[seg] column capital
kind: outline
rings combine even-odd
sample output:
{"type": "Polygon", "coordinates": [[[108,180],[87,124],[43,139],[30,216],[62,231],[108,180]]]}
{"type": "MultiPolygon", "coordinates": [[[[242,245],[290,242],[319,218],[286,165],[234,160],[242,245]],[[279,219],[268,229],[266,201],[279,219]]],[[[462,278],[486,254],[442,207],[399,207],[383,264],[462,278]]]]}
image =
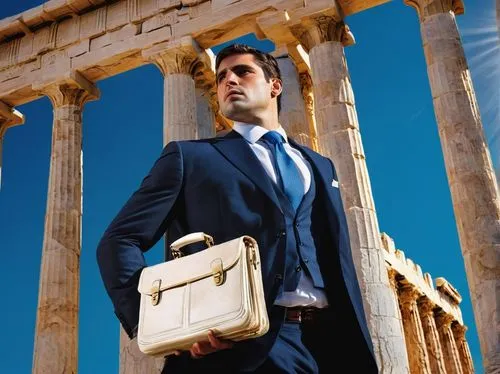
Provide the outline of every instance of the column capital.
{"type": "Polygon", "coordinates": [[[100,97],[100,93],[96,86],[77,71],[74,71],[63,80],[47,84],[33,84],[33,89],[39,91],[44,95],[48,96],[52,103],[54,108],[70,105],[74,105],[81,108],[88,101],[96,100],[100,97]]]}
{"type": "Polygon", "coordinates": [[[456,340],[465,340],[465,334],[467,330],[467,326],[463,325],[462,325],[459,323],[453,323],[451,327],[454,334],[456,340]]]}
{"type": "Polygon", "coordinates": [[[304,72],[299,74],[300,83],[303,97],[304,99],[307,112],[312,116],[314,116],[314,103],[313,88],[313,84],[311,76],[309,72],[304,72]]]}
{"type": "Polygon", "coordinates": [[[424,296],[418,300],[419,312],[422,317],[434,317],[434,308],[436,307],[435,303],[431,301],[431,300],[424,296]]]}
{"type": "Polygon", "coordinates": [[[300,27],[296,28],[295,35],[308,52],[315,46],[327,42],[333,41],[340,42],[345,47],[355,44],[355,39],[348,25],[345,24],[343,20],[338,20],[330,16],[318,16],[320,17],[309,18],[303,21],[300,27]]]}
{"type": "Polygon", "coordinates": [[[389,268],[388,271],[388,276],[391,287],[397,292],[398,290],[398,283],[397,276],[399,273],[393,268],[389,268]]]}
{"type": "Polygon", "coordinates": [[[440,311],[442,312],[436,313],[436,324],[438,329],[446,328],[450,328],[453,321],[455,320],[454,316],[451,315],[445,312],[440,311]]]}
{"type": "Polygon", "coordinates": [[[24,115],[17,110],[1,101],[0,102],[0,139],[4,135],[7,129],[14,126],[24,124],[25,120],[24,115]]]}
{"type": "Polygon", "coordinates": [[[422,20],[430,16],[441,13],[453,12],[456,15],[460,15],[464,13],[464,5],[463,0],[404,0],[405,4],[412,7],[416,9],[419,17],[422,20]]]}
{"type": "Polygon", "coordinates": [[[202,49],[198,44],[195,39],[190,36],[186,36],[176,40],[157,44],[152,47],[142,51],[142,57],[155,64],[160,70],[164,76],[171,74],[181,74],[192,75],[198,64],[202,63],[215,69],[215,61],[213,61],[213,66],[211,57],[208,52],[202,49]]]}
{"type": "Polygon", "coordinates": [[[411,305],[409,304],[416,303],[416,301],[421,295],[420,291],[414,286],[410,284],[406,284],[399,288],[399,290],[400,302],[402,306],[411,305]]]}

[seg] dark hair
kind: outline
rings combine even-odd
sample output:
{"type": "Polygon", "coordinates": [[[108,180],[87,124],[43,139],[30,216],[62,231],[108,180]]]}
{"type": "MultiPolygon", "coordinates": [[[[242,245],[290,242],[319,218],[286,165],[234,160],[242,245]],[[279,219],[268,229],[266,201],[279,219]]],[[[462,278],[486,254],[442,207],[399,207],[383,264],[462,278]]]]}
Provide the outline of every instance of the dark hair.
{"type": "MultiPolygon", "coordinates": [[[[237,54],[250,54],[254,55],[255,63],[262,69],[267,82],[272,78],[277,78],[281,80],[281,73],[276,59],[271,55],[244,44],[233,44],[224,48],[217,54],[215,67],[216,71],[224,58],[237,54]]],[[[278,115],[281,110],[281,92],[277,97],[278,115]]]]}

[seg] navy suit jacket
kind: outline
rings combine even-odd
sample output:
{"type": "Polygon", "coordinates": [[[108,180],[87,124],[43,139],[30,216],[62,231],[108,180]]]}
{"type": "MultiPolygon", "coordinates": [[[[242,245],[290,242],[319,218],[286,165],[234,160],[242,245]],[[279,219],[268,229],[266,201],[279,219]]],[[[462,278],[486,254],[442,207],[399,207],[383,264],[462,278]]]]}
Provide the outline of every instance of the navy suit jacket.
{"type": "MultiPolygon", "coordinates": [[[[128,335],[132,337],[137,326],[140,297],[137,288],[140,272],[146,265],[143,253],[148,250],[166,233],[167,245],[180,237],[189,233],[202,231],[212,236],[217,244],[244,235],[250,235],[256,239],[261,250],[261,264],[267,304],[270,312],[278,291],[277,280],[283,269],[278,269],[276,259],[284,253],[283,234],[285,230],[285,220],[271,180],[244,138],[234,130],[224,137],[189,141],[174,141],[169,143],[142,182],[107,228],[98,246],[97,258],[104,284],[114,306],[116,314],[128,335]]],[[[325,283],[329,302],[339,323],[325,328],[332,328],[332,339],[341,339],[345,354],[355,352],[362,373],[377,373],[372,343],[365,318],[361,295],[352,258],[347,224],[339,189],[331,184],[337,177],[333,163],[327,158],[289,139],[290,144],[299,150],[311,164],[317,188],[313,208],[311,229],[319,248],[318,259],[325,283]]],[[[196,361],[217,362],[216,355],[239,356],[236,360],[246,367],[262,359],[270,349],[284,317],[272,315],[270,332],[263,337],[236,344],[234,349],[218,352],[196,361]]],[[[204,249],[200,243],[185,248],[188,254],[204,249]]]]}

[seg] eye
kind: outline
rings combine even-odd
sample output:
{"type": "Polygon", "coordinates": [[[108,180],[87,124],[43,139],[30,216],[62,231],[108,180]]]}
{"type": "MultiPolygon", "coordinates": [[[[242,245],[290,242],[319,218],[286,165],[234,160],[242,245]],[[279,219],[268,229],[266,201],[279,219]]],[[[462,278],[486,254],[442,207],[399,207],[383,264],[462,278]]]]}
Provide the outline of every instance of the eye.
{"type": "Polygon", "coordinates": [[[248,68],[241,68],[238,72],[237,74],[241,76],[246,74],[247,73],[251,72],[252,71],[248,68]]]}
{"type": "Polygon", "coordinates": [[[224,77],[226,75],[222,74],[219,74],[221,75],[217,76],[217,80],[216,78],[217,83],[220,83],[224,77]]]}

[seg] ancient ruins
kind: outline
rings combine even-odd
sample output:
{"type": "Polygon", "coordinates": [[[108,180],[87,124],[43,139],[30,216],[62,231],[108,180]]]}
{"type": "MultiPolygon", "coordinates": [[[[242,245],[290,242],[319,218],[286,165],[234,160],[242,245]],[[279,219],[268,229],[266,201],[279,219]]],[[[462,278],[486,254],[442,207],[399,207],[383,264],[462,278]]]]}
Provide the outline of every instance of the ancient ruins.
{"type": "MultiPolygon", "coordinates": [[[[155,64],[164,75],[164,144],[170,140],[212,136],[231,127],[231,123],[219,113],[214,90],[214,56],[210,48],[250,33],[275,44],[284,80],[283,110],[280,119],[289,135],[335,160],[348,220],[356,266],[362,288],[367,317],[378,361],[384,373],[474,373],[459,305],[461,296],[444,278],[433,279],[395,247],[391,238],[380,232],[367,168],[344,49],[356,42],[343,17],[385,4],[388,0],[49,0],[44,4],[0,21],[0,142],[8,129],[25,121],[15,107],[48,95],[53,105],[53,136],[34,351],[33,373],[77,373],[79,290],[79,255],[81,247],[82,189],[82,114],[85,102],[100,99],[95,82],[146,64],[155,64]]],[[[481,348],[485,373],[498,373],[500,369],[500,351],[497,329],[500,313],[498,308],[500,231],[500,202],[498,189],[455,17],[464,13],[463,0],[403,0],[414,9],[421,25],[421,34],[435,111],[481,348]]],[[[158,373],[162,363],[138,354],[135,343],[121,335],[120,373],[158,373]]]]}

